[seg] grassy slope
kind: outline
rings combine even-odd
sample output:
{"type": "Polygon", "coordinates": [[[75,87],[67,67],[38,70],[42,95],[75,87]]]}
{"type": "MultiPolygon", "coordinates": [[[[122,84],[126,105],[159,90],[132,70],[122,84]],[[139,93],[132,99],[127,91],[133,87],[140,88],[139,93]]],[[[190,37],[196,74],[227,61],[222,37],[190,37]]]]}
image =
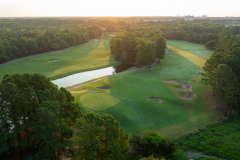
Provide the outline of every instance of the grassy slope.
{"type": "MultiPolygon", "coordinates": [[[[106,79],[101,81],[71,90],[71,91],[75,96],[77,100],[82,104],[85,111],[94,111],[103,114],[112,114],[116,119],[120,121],[122,127],[130,133],[137,131],[153,129],[157,130],[161,136],[175,137],[200,127],[211,121],[215,118],[214,106],[212,105],[209,97],[210,89],[202,84],[199,73],[201,69],[193,63],[188,60],[184,57],[171,50],[170,50],[165,59],[161,63],[150,69],[143,70],[106,79]],[[88,107],[87,105],[81,102],[80,97],[87,93],[104,93],[116,97],[122,101],[115,106],[102,111],[98,111],[88,107]],[[187,100],[183,100],[178,97],[179,94],[184,92],[176,89],[180,86],[171,83],[163,82],[168,79],[175,79],[185,83],[191,83],[193,86],[193,93],[198,95],[191,101],[187,100]],[[160,103],[151,102],[146,99],[150,97],[159,97],[166,102],[160,103]],[[95,88],[97,87],[106,85],[111,87],[109,90],[102,90],[95,88]]],[[[208,57],[211,52],[205,50],[202,46],[179,41],[168,41],[169,44],[183,50],[199,56],[200,57],[208,57]]],[[[93,98],[92,101],[101,101],[93,98]]]]}
{"type": "Polygon", "coordinates": [[[78,46],[66,49],[61,52],[57,53],[53,53],[49,52],[33,56],[28,57],[15,62],[5,64],[0,66],[0,82],[5,74],[26,73],[40,73],[50,78],[51,80],[59,78],[75,73],[82,71],[97,69],[116,64],[113,57],[110,53],[109,41],[112,35],[104,36],[97,41],[93,40],[85,44],[78,46]],[[58,60],[55,62],[47,62],[54,59],[58,60]]]}

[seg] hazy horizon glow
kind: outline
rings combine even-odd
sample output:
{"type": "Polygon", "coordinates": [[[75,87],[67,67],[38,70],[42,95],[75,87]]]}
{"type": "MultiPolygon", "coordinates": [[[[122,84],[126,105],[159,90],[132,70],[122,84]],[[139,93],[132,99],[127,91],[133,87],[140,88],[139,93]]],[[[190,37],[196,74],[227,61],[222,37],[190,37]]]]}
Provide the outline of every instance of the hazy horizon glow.
{"type": "Polygon", "coordinates": [[[193,0],[183,0],[179,1],[175,0],[162,1],[158,0],[117,0],[119,1],[111,0],[89,0],[85,1],[75,0],[62,1],[56,0],[43,0],[39,1],[33,0],[1,0],[0,5],[0,17],[44,17],[48,16],[52,17],[73,16],[135,16],[181,16],[190,15],[199,16],[206,15],[209,17],[220,17],[231,16],[240,17],[240,8],[239,10],[240,0],[203,0],[199,1],[193,0]]]}

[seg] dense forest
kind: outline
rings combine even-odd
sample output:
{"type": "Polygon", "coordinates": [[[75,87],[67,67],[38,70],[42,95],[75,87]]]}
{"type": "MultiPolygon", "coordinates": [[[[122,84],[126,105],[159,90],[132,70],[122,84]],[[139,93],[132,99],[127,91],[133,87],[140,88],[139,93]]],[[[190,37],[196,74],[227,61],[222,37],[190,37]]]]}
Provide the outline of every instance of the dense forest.
{"type": "Polygon", "coordinates": [[[96,38],[102,35],[102,29],[95,25],[83,21],[78,19],[50,19],[52,18],[43,19],[0,19],[0,63],[6,62],[10,60],[23,57],[40,53],[61,49],[86,43],[89,39],[96,38]]]}

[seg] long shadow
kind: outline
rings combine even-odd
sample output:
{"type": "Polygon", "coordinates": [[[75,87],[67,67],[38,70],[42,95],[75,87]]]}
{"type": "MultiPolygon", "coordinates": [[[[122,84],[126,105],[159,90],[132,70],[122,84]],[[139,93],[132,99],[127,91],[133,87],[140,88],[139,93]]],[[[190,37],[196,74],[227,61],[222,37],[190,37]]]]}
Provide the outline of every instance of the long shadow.
{"type": "MultiPolygon", "coordinates": [[[[92,68],[86,69],[78,69],[70,70],[69,72],[65,73],[61,73],[61,69],[68,68],[66,67],[72,66],[77,64],[79,59],[80,59],[87,56],[96,49],[97,49],[102,42],[103,41],[101,37],[98,41],[93,40],[93,39],[86,43],[76,47],[70,48],[66,50],[62,53],[60,54],[64,54],[67,56],[68,56],[67,54],[71,54],[71,52],[76,52],[73,54],[79,54],[75,56],[77,57],[76,58],[72,58],[65,61],[63,63],[61,66],[62,67],[54,68],[53,69],[53,70],[51,74],[48,75],[53,79],[64,77],[69,75],[83,71],[90,70],[92,70],[92,68]],[[55,75],[53,75],[57,73],[55,72],[60,72],[59,74],[55,75]]],[[[72,55],[68,55],[70,56],[72,55]]],[[[79,65],[81,65],[80,63],[79,65]]]]}

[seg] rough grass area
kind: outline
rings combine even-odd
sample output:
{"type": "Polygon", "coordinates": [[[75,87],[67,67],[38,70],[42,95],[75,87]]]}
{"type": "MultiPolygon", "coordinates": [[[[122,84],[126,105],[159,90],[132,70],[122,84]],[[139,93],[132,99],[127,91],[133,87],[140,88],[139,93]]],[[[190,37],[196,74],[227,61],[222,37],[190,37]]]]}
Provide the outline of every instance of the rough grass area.
{"type": "Polygon", "coordinates": [[[11,62],[6,64],[0,65],[0,82],[5,74],[26,73],[40,73],[48,77],[52,80],[66,76],[83,71],[97,69],[109,66],[116,64],[113,57],[110,53],[109,41],[113,35],[106,35],[102,37],[97,41],[91,40],[87,43],[74,47],[62,50],[61,52],[55,53],[49,52],[45,53],[24,58],[18,61],[11,62]],[[49,60],[54,60],[56,59],[58,60],[51,63],[50,64],[49,60]]]}
{"type": "MultiPolygon", "coordinates": [[[[200,72],[202,71],[200,67],[175,51],[170,49],[169,52],[161,62],[152,68],[142,70],[113,77],[106,79],[70,90],[76,98],[80,104],[84,104],[81,100],[81,97],[86,93],[96,92],[107,94],[111,96],[119,98],[121,102],[114,106],[102,111],[96,111],[88,106],[86,104],[83,108],[83,111],[94,111],[100,114],[112,114],[120,123],[121,127],[127,130],[128,133],[132,133],[136,131],[151,130],[156,130],[161,136],[176,137],[199,128],[215,120],[216,116],[214,108],[215,103],[212,103],[211,92],[210,88],[205,86],[201,80],[200,72]],[[192,85],[192,93],[197,95],[191,100],[185,100],[179,97],[180,94],[183,94],[190,91],[177,90],[183,85],[166,82],[164,80],[176,80],[186,84],[192,85]],[[150,97],[160,97],[165,103],[158,103],[146,100],[150,97]],[[100,86],[109,86],[109,89],[105,90],[96,89],[100,86]],[[80,93],[78,92],[85,89],[85,93],[80,93]]],[[[178,42],[174,41],[175,44],[183,44],[192,50],[191,54],[200,57],[199,55],[201,54],[206,56],[213,52],[206,51],[202,46],[179,41],[178,42]],[[194,54],[196,50],[198,54],[194,54]]],[[[177,48],[181,50],[185,48],[177,48]]],[[[205,63],[202,60],[201,63],[205,63]]]]}
{"type": "MultiPolygon", "coordinates": [[[[177,141],[183,150],[188,151],[194,151],[201,152],[207,155],[214,156],[218,157],[219,158],[240,160],[240,126],[240,118],[233,120],[229,122],[224,122],[223,124],[209,125],[204,128],[187,135],[180,137],[177,141]]],[[[204,160],[204,158],[200,158],[202,159],[204,160]]]]}

